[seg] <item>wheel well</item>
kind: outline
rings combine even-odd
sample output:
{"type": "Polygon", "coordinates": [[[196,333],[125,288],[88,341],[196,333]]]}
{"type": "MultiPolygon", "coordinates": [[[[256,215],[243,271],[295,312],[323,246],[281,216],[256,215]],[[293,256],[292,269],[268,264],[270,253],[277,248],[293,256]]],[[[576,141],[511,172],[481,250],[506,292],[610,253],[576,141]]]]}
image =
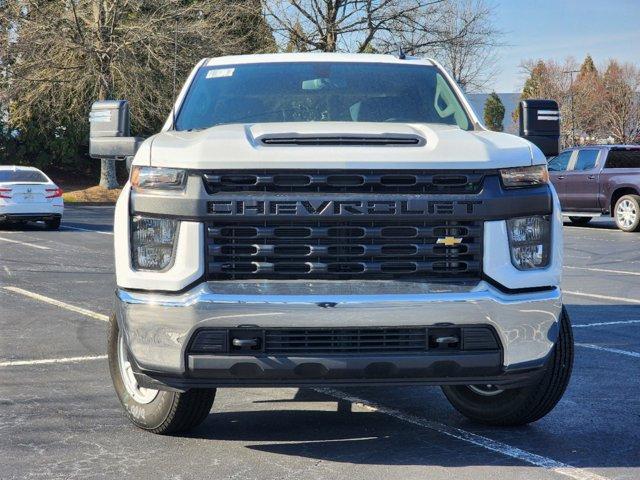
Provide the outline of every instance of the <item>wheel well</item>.
{"type": "Polygon", "coordinates": [[[610,209],[610,215],[614,217],[614,212],[615,206],[617,202],[622,196],[631,194],[638,195],[638,191],[636,189],[629,187],[621,188],[614,191],[611,198],[610,209]]]}

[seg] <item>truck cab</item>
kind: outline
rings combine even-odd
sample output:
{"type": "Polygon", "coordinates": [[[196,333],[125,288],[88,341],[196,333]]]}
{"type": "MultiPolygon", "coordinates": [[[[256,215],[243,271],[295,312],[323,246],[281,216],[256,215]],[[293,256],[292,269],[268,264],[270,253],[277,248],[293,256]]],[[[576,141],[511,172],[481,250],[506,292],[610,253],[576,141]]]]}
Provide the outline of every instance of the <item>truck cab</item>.
{"type": "MultiPolygon", "coordinates": [[[[542,418],[561,398],[570,376],[573,354],[571,329],[561,296],[562,230],[560,203],[548,176],[545,153],[527,138],[487,131],[450,75],[434,60],[382,55],[316,53],[237,56],[203,59],[190,74],[161,132],[145,140],[129,137],[127,102],[96,103],[92,111],[91,155],[97,158],[133,158],[130,179],[116,204],[114,232],[117,289],[109,336],[109,363],[116,393],[131,420],[140,427],[158,433],[185,431],[201,422],[211,409],[217,387],[363,385],[440,385],[455,408],[473,420],[494,425],[521,425],[542,418]]],[[[542,148],[558,144],[545,129],[542,148]]]]}

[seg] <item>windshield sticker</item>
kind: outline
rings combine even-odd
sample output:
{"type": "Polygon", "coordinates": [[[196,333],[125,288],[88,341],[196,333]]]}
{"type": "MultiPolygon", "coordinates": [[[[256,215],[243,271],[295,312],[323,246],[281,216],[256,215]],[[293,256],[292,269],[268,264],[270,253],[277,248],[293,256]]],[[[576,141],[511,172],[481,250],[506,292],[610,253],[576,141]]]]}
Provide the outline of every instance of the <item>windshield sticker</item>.
{"type": "Polygon", "coordinates": [[[225,68],[223,69],[213,69],[208,71],[206,75],[206,79],[229,77],[233,76],[235,69],[236,68],[225,68]]]}

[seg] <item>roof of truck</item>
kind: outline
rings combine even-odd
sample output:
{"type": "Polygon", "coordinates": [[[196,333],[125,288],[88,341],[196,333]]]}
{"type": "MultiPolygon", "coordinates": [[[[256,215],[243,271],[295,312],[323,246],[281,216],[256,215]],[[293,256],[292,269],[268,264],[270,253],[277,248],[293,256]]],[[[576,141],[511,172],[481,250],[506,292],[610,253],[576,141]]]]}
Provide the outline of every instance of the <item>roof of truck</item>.
{"type": "Polygon", "coordinates": [[[401,58],[398,56],[387,54],[367,54],[312,52],[305,53],[288,53],[266,54],[238,55],[217,57],[205,59],[203,64],[207,66],[226,65],[235,64],[297,62],[359,62],[401,64],[435,65],[433,60],[408,56],[401,58]]]}

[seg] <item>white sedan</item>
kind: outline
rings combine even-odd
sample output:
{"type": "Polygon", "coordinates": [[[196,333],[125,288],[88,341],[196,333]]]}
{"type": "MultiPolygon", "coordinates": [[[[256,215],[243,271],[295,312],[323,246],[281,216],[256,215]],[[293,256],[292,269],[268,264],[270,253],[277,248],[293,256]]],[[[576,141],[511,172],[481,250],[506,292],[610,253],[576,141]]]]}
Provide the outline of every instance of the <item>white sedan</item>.
{"type": "Polygon", "coordinates": [[[64,206],[61,189],[46,176],[43,172],[33,167],[15,166],[0,166],[0,221],[20,222],[29,221],[44,221],[47,229],[58,229],[61,222],[64,206]]]}

